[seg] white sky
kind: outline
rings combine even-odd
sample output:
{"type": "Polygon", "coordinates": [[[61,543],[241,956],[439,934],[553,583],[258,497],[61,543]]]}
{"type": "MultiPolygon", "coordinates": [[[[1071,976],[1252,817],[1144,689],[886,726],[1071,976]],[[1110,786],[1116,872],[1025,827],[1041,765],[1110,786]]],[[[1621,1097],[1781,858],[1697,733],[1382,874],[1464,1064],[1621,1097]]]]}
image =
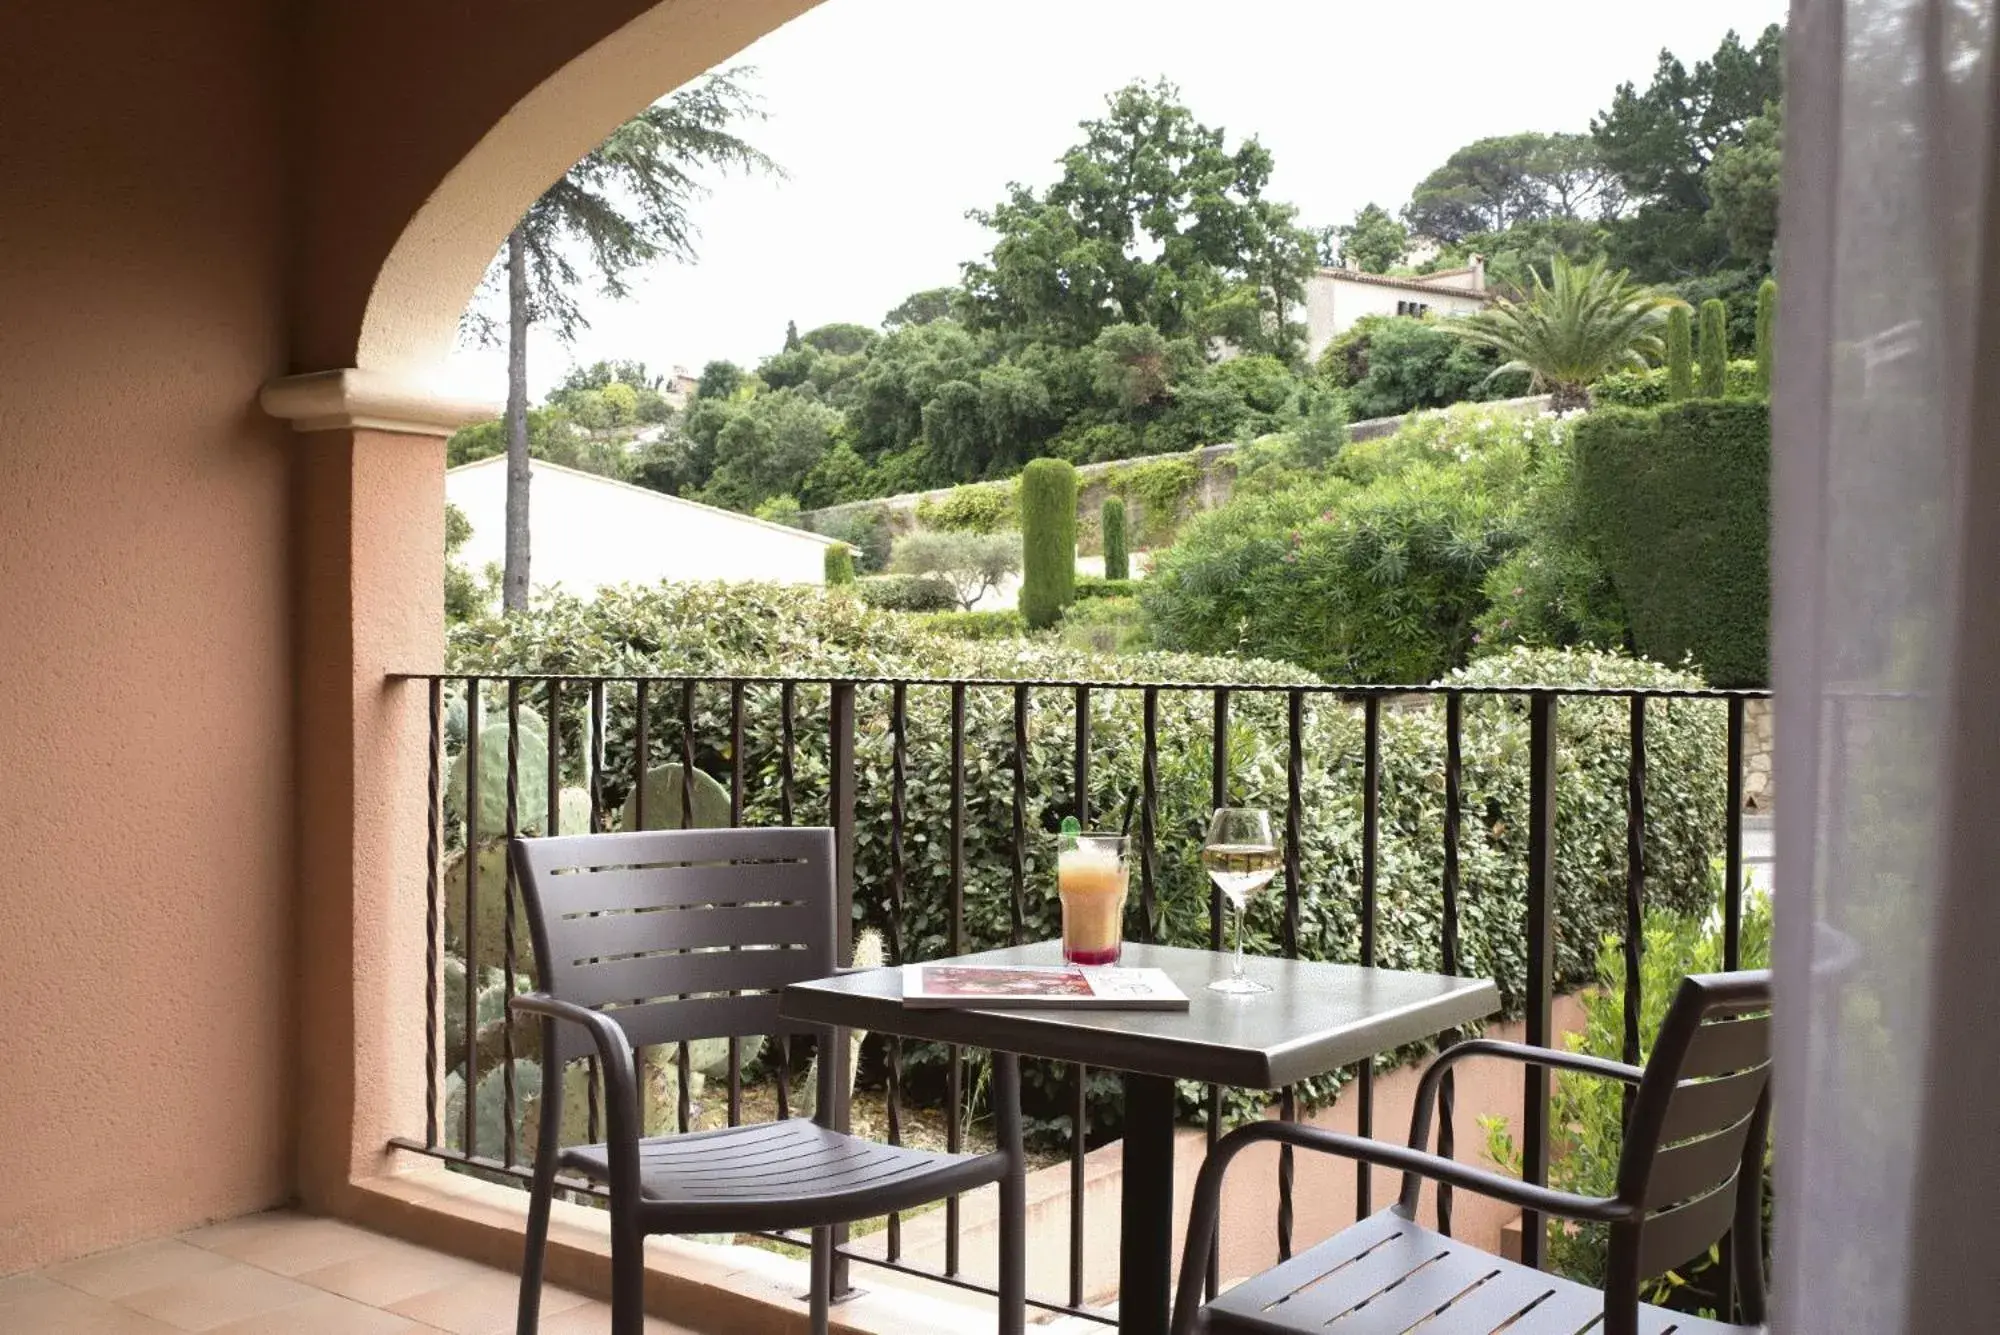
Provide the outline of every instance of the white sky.
{"type": "MultiPolygon", "coordinates": [[[[960,263],[985,253],[991,237],[963,214],[998,201],[1010,179],[1045,187],[1080,121],[1100,111],[1105,94],[1134,78],[1170,77],[1200,121],[1261,139],[1276,157],[1271,196],[1298,205],[1307,225],[1344,221],[1371,199],[1393,210],[1450,151],[1478,137],[1527,130],[1582,131],[1623,80],[1647,81],[1662,46],[1690,61],[1710,55],[1730,27],[1749,37],[1785,15],[1786,0],[1680,0],[1660,6],[1617,0],[1414,0],[1391,4],[1322,0],[828,0],[732,61],[754,65],[769,120],[745,133],[788,170],[788,180],[722,178],[693,214],[701,232],[699,263],[636,274],[627,300],[587,299],[588,329],[569,347],[538,331],[530,346],[531,393],[538,399],[576,363],[635,357],[659,371],[725,357],[749,367],[781,346],[787,319],[805,330],[836,320],[873,325],[908,293],[956,281],[960,263]]],[[[452,378],[465,392],[504,397],[504,352],[464,348],[453,357],[452,378]]]]}

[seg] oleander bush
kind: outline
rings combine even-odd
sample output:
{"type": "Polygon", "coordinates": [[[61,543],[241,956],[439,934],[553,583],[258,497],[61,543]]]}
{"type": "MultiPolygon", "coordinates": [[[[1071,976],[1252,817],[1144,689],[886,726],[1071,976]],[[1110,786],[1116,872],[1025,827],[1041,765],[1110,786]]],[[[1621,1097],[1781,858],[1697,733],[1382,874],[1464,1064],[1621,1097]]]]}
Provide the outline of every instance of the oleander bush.
{"type": "MultiPolygon", "coordinates": [[[[1242,688],[1315,685],[1307,671],[1272,661],[1152,652],[1106,658],[1042,639],[984,643],[930,633],[920,623],[809,587],[667,585],[608,591],[594,603],[550,595],[523,615],[475,621],[452,632],[453,671],[699,676],[780,672],[808,679],[795,689],[794,812],[802,824],[827,820],[827,677],[895,675],[984,679],[1220,682],[1235,685],[1228,730],[1232,801],[1285,810],[1288,695],[1242,688]]],[[[944,954],[950,917],[950,689],[907,687],[901,914],[891,910],[892,690],[857,685],[856,927],[879,926],[908,960],[944,954]]],[[[1510,1012],[1524,997],[1528,718],[1522,699],[1476,695],[1465,698],[1460,846],[1462,970],[1496,979],[1510,1012]]],[[[1593,979],[1597,944],[1623,915],[1628,713],[1623,700],[1566,700],[1557,711],[1556,985],[1570,988],[1593,979]]],[[[1441,967],[1444,725],[1442,703],[1420,697],[1382,709],[1378,959],[1391,967],[1441,967]]],[[[1299,954],[1349,962],[1358,956],[1363,728],[1359,706],[1332,695],[1305,696],[1299,954]]],[[[1213,705],[1208,692],[1164,690],[1158,696],[1156,852],[1151,896],[1143,901],[1136,873],[1127,932],[1190,946],[1207,942],[1209,893],[1197,851],[1209,811],[1213,705]]],[[[1650,707],[1647,882],[1653,903],[1691,908],[1703,902],[1706,870],[1723,825],[1723,719],[1716,704],[1680,701],[1650,707]]],[[[999,685],[966,692],[964,930],[968,949],[1004,944],[1013,936],[1014,689],[999,685]]],[[[1022,937],[1047,938],[1059,930],[1052,867],[1056,826],[1073,810],[1074,690],[1067,687],[1029,690],[1022,937]]],[[[754,683],[744,690],[743,754],[730,754],[730,691],[702,685],[693,697],[695,763],[724,784],[741,763],[748,823],[778,823],[781,809],[780,688],[754,683]]],[[[1525,650],[1477,661],[1449,677],[1450,684],[1698,685],[1691,675],[1617,655],[1525,650]]],[[[1088,797],[1092,813],[1115,812],[1142,780],[1142,693],[1106,689],[1093,693],[1088,797]]],[[[637,768],[633,686],[607,686],[603,808],[616,814],[637,768]]],[[[1030,1063],[1026,1103],[1037,1136],[1067,1130],[1068,1070],[1030,1063]]],[[[567,784],[581,784],[589,700],[572,687],[554,712],[567,784]]],[[[681,691],[662,684],[649,694],[650,764],[681,754],[681,691]]],[[[942,1098],[943,1052],[907,1044],[905,1088],[913,1098],[942,1098]]],[[[1284,896],[1273,892],[1251,907],[1249,949],[1279,951],[1284,896]]],[[[1096,1080],[1088,1091],[1092,1138],[1119,1131],[1116,1082],[1096,1080]]],[[[1307,1089],[1309,1101],[1330,1098],[1337,1079],[1307,1089]]],[[[1255,1109],[1257,1095],[1233,1100],[1235,1115],[1255,1109]]],[[[546,712],[546,693],[536,686],[529,699],[546,712]]]]}

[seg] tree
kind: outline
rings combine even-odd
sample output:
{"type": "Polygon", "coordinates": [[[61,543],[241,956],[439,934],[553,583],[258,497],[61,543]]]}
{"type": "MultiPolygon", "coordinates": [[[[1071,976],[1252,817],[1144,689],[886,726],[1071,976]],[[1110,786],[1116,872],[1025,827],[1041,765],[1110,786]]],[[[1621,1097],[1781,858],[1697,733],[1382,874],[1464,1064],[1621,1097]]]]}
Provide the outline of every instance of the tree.
{"type": "Polygon", "coordinates": [[[966,317],[979,328],[1081,348],[1113,324],[1150,324],[1166,337],[1221,334],[1217,322],[1227,320],[1248,351],[1275,350],[1296,337],[1288,312],[1300,302],[1314,259],[1313,238],[1295,222],[1295,210],[1264,197],[1273,166],[1270,153],[1253,138],[1229,148],[1222,130],[1199,124],[1171,83],[1132,84],[1109,97],[1105,116],[1082,123],[1083,141],[1064,154],[1060,179],[1041,195],[1017,183],[999,205],[970,215],[999,236],[988,259],[964,266],[966,317]],[[1259,318],[1244,322],[1238,314],[1246,304],[1259,318]]]}
{"type": "Polygon", "coordinates": [[[1623,186],[1588,135],[1526,133],[1480,139],[1456,151],[1417,186],[1403,215],[1413,231],[1449,246],[1477,233],[1501,233],[1520,224],[1543,219],[1602,220],[1615,216],[1623,199],[1623,186]]]}
{"type": "Polygon", "coordinates": [[[655,104],[619,127],[537,199],[513,229],[497,264],[504,273],[508,324],[509,390],[507,404],[508,477],[503,607],[512,612],[526,607],[529,583],[529,453],[526,355],[529,328],[536,323],[551,325],[566,342],[586,323],[576,295],[585,278],[580,263],[595,271],[606,296],[625,296],[624,274],[659,258],[693,260],[697,233],[688,211],[704,189],[692,172],[699,167],[776,171],[774,163],[731,131],[734,122],[759,115],[743,70],[719,71],[655,104]]]}
{"type": "Polygon", "coordinates": [[[952,317],[959,289],[952,287],[940,287],[914,293],[888,312],[883,319],[884,328],[892,332],[907,326],[927,324],[952,317]]]}
{"type": "Polygon", "coordinates": [[[1101,508],[1100,523],[1105,579],[1125,581],[1130,575],[1127,530],[1126,508],[1122,499],[1112,495],[1104,501],[1101,508]]]}
{"type": "Polygon", "coordinates": [[[892,573],[938,579],[949,585],[963,610],[972,611],[982,598],[999,587],[1007,577],[1021,570],[1022,541],[1019,533],[982,534],[962,531],[915,532],[895,541],[889,566],[892,573]]]}
{"type": "Polygon", "coordinates": [[[1715,201],[1710,191],[1709,171],[1726,149],[1742,141],[1749,123],[1779,101],[1782,93],[1782,29],[1773,24],[1748,48],[1734,31],[1727,34],[1712,59],[1698,62],[1692,71],[1670,53],[1662,50],[1652,82],[1643,92],[1630,82],[1618,88],[1610,108],[1591,121],[1591,136],[1637,210],[1617,227],[1619,256],[1658,280],[1715,270],[1729,256],[1728,240],[1709,215],[1715,201]]]}
{"type": "Polygon", "coordinates": [[[1712,225],[1726,239],[1732,256],[1758,270],[1771,268],[1777,233],[1781,168],[1782,111],[1775,102],[1745,124],[1741,140],[1718,151],[1705,180],[1712,203],[1708,216],[1712,225]]]}
{"type": "Polygon", "coordinates": [[[1667,394],[1668,400],[1677,402],[1693,397],[1694,388],[1693,346],[1691,320],[1688,307],[1684,304],[1673,306],[1668,313],[1666,344],[1666,358],[1668,386],[1667,394]]]}
{"type": "Polygon", "coordinates": [[[1371,202],[1358,211],[1353,222],[1337,229],[1342,260],[1365,272],[1380,274],[1401,263],[1409,244],[1409,230],[1378,205],[1371,202]]]}
{"type": "Polygon", "coordinates": [[[1146,325],[1118,324],[1105,329],[1094,342],[1094,385],[1099,395],[1129,417],[1166,396],[1170,381],[1167,342],[1158,329],[1146,325]]]}
{"type": "Polygon", "coordinates": [[[702,400],[726,400],[734,397],[746,378],[742,369],[732,362],[718,359],[705,365],[697,383],[695,398],[702,400]]]}
{"type": "Polygon", "coordinates": [[[1030,629],[1045,629],[1054,624],[1074,599],[1078,476],[1073,466],[1059,459],[1036,459],[1025,468],[1020,479],[1023,579],[1018,605],[1030,629]]]}
{"type": "Polygon", "coordinates": [[[823,561],[824,569],[824,584],[831,589],[852,585],[857,581],[852,549],[844,543],[835,543],[826,548],[823,561]]]}
{"type": "Polygon", "coordinates": [[[772,497],[797,494],[805,480],[827,454],[843,425],[840,413],[820,402],[810,387],[775,391],[754,397],[729,418],[717,435],[715,453],[717,463],[702,492],[704,501],[750,513],[772,497]]]}
{"type": "Polygon", "coordinates": [[[1723,398],[1727,392],[1727,371],[1729,360],[1726,304],[1718,299],[1708,299],[1700,307],[1698,357],[1700,398],[1723,398]]]}
{"type": "Polygon", "coordinates": [[[1631,282],[1628,272],[1609,270],[1602,258],[1580,267],[1558,256],[1546,285],[1537,274],[1531,298],[1521,302],[1506,300],[1450,326],[1472,342],[1493,348],[1506,360],[1497,372],[1526,371],[1536,386],[1550,393],[1557,412],[1589,407],[1588,385],[1611,371],[1643,367],[1662,356],[1660,330],[1675,299],[1631,282]]]}
{"type": "Polygon", "coordinates": [[[1757,366],[1757,384],[1760,394],[1770,395],[1775,352],[1775,322],[1777,313],[1778,285],[1775,280],[1767,278],[1760,286],[1758,294],[1755,345],[1755,355],[1757,366]]]}

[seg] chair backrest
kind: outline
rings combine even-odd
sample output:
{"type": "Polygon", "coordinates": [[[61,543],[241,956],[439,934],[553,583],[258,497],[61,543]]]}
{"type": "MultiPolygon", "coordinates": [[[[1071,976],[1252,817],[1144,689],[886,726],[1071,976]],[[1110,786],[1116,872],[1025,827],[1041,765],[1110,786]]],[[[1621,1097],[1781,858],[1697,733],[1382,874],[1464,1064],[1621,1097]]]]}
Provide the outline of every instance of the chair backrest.
{"type": "MultiPolygon", "coordinates": [[[[1771,976],[1765,971],[1686,977],[1667,1012],[1632,1105],[1619,1171],[1617,1196],[1645,1209],[1641,1222],[1612,1229],[1610,1270],[1614,1288],[1656,1277],[1701,1255],[1739,1223],[1760,1222],[1771,1047],[1771,976]]],[[[1761,1227],[1741,1242],[1761,1254],[1761,1227]]]]}
{"type": "MultiPolygon", "coordinates": [[[[621,1025],[634,1048],[693,1039],[760,1035],[797,1030],[779,1021],[777,992],[788,984],[831,974],[836,969],[834,836],[828,828],[782,828],[638,832],[513,840],[512,856],[532,937],[540,989],[561,1000],[601,1011],[621,1025]]],[[[557,1025],[558,1063],[592,1051],[590,1037],[574,1025],[557,1025]]]]}

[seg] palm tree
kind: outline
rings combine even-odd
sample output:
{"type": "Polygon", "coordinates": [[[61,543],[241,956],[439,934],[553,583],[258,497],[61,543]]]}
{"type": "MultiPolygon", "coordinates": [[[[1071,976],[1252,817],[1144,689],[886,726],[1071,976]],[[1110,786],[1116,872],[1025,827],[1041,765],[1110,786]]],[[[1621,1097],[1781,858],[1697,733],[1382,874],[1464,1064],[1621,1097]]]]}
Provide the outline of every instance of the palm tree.
{"type": "Polygon", "coordinates": [[[527,340],[533,323],[551,324],[566,343],[587,323],[576,298],[586,270],[594,270],[603,295],[625,297],[627,270],[659,259],[694,260],[696,232],[688,208],[706,189],[693,173],[701,166],[783,174],[774,162],[731,132],[738,119],[763,119],[746,84],[749,69],[718,71],[654,104],[618,128],[535,201],[510,234],[494,268],[505,273],[509,386],[505,418],[508,466],[502,607],[511,612],[526,607],[529,585],[529,456],[527,410],[527,340]]]}
{"type": "Polygon", "coordinates": [[[1550,282],[1535,272],[1533,291],[1524,301],[1499,300],[1494,306],[1450,325],[1468,340],[1497,350],[1507,361],[1494,374],[1526,371],[1535,389],[1549,393],[1558,412],[1590,407],[1589,385],[1610,372],[1644,367],[1658,361],[1665,351],[1660,331],[1669,309],[1682,303],[1676,298],[1629,280],[1629,270],[1610,271],[1602,257],[1578,266],[1559,253],[1552,258],[1550,282]]]}

